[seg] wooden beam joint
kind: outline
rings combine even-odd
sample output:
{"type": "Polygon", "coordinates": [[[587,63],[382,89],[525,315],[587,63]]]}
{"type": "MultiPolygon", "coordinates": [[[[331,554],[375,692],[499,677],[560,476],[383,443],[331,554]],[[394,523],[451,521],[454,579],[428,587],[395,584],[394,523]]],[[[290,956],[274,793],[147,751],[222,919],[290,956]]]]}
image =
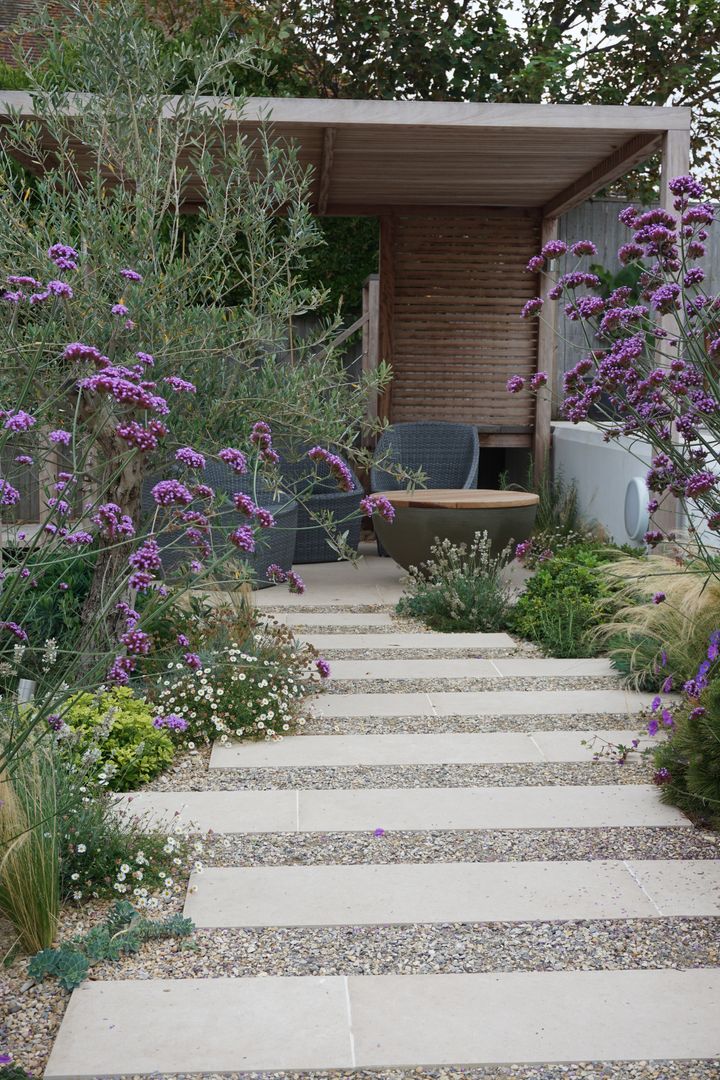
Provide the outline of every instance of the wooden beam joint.
{"type": "Polygon", "coordinates": [[[556,195],[543,207],[543,217],[548,218],[556,218],[583,202],[603,187],[625,174],[650,156],[662,146],[663,138],[662,132],[649,135],[645,134],[635,136],[617,148],[614,152],[556,195]]]}

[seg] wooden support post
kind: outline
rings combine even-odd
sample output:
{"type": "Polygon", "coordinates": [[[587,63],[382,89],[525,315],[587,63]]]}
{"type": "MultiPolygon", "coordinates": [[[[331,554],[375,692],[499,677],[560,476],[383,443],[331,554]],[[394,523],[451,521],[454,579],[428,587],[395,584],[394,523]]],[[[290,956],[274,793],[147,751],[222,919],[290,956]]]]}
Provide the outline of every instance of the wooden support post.
{"type": "MultiPolygon", "coordinates": [[[[393,216],[385,215],[380,222],[379,297],[379,360],[392,365],[393,357],[395,277],[394,270],[394,241],[395,225],[393,216]]],[[[391,385],[378,399],[378,415],[384,419],[389,419],[391,404],[391,385]]]]}
{"type": "MultiPolygon", "coordinates": [[[[547,273],[542,276],[540,295],[545,302],[539,320],[537,354],[537,370],[548,372],[548,384],[538,392],[536,399],[535,424],[533,447],[535,480],[539,480],[549,462],[551,439],[552,400],[555,392],[556,374],[557,338],[556,333],[556,303],[548,300],[548,294],[554,283],[554,274],[547,273]]],[[[543,217],[541,225],[541,246],[558,237],[558,217],[543,217]]]]}
{"type": "MultiPolygon", "coordinates": [[[[379,275],[374,274],[368,276],[363,285],[363,319],[362,344],[362,370],[365,375],[376,371],[379,363],[380,287],[379,275]]],[[[373,423],[378,417],[378,401],[376,392],[369,392],[366,417],[369,423],[373,423]]]]}
{"type": "Polygon", "coordinates": [[[317,211],[318,215],[325,215],[327,211],[330,189],[334,152],[336,130],[332,127],[325,127],[323,134],[322,153],[319,174],[318,188],[317,211]]]}
{"type": "MultiPolygon", "coordinates": [[[[673,177],[688,174],[690,166],[690,131],[681,129],[666,132],[663,140],[660,187],[660,203],[662,208],[670,213],[675,214],[673,205],[674,197],[669,188],[669,182],[673,177]]],[[[661,501],[659,508],[652,516],[652,525],[666,534],[674,533],[681,524],[682,512],[679,501],[675,495],[668,494],[661,501]]],[[[672,334],[677,334],[677,323],[673,314],[662,316],[661,323],[662,327],[672,334]]],[[[667,344],[663,343],[663,354],[660,363],[664,366],[669,363],[668,355],[669,349],[667,344]]],[[[677,434],[673,433],[673,438],[677,439],[677,434]]]]}

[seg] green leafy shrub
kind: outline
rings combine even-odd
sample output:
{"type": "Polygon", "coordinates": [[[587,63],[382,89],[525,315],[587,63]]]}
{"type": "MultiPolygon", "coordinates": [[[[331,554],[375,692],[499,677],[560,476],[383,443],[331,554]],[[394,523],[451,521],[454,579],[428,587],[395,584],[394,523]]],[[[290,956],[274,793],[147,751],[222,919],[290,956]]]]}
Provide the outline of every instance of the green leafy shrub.
{"type": "Polygon", "coordinates": [[[408,595],[402,597],[397,606],[398,614],[419,618],[429,629],[443,632],[464,631],[492,632],[503,628],[507,625],[511,591],[501,575],[511,556],[509,547],[498,554],[493,554],[487,532],[477,532],[469,549],[466,544],[454,545],[448,540],[438,541],[431,548],[432,558],[419,567],[411,567],[406,588],[408,595]]]}
{"type": "Polygon", "coordinates": [[[540,645],[548,654],[558,657],[588,657],[598,654],[599,645],[591,632],[603,621],[612,592],[611,584],[597,571],[602,564],[615,556],[613,549],[596,545],[577,545],[542,563],[528,583],[513,611],[512,624],[518,634],[540,645]]]}
{"type": "Polygon", "coordinates": [[[156,776],[172,761],[174,749],[172,741],[166,732],[153,726],[153,712],[149,704],[126,687],[118,687],[96,694],[82,693],[71,699],[61,717],[69,729],[67,736],[59,744],[65,746],[80,769],[97,779],[111,790],[132,790],[156,776]]]}
{"type": "Polygon", "coordinates": [[[720,681],[716,678],[711,681],[699,700],[705,714],[697,715],[696,702],[685,706],[674,714],[675,724],[671,738],[655,751],[655,762],[658,769],[655,775],[656,782],[660,784],[663,800],[670,803],[691,814],[703,817],[716,826],[720,826],[720,681]]]}
{"type": "Polygon", "coordinates": [[[28,974],[38,982],[49,976],[55,977],[63,988],[71,991],[85,980],[92,965],[103,960],[117,961],[124,955],[136,953],[144,942],[171,937],[186,937],[193,932],[194,926],[191,920],[178,915],[173,915],[163,920],[151,920],[143,916],[128,901],[116,901],[105,922],[55,948],[47,948],[37,953],[28,963],[28,974]]]}

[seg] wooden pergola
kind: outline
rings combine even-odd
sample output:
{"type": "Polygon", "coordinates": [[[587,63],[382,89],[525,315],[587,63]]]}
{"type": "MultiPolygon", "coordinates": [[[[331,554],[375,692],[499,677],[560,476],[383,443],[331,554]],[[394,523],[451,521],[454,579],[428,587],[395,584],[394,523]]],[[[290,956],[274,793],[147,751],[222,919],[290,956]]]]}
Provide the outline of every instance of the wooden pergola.
{"type": "MultiPolygon", "coordinates": [[[[483,446],[533,448],[537,463],[545,460],[550,443],[551,394],[509,396],[504,386],[510,374],[548,370],[554,385],[555,355],[554,304],[547,305],[541,320],[520,320],[519,313],[525,301],[551,287],[524,269],[529,258],[556,235],[560,216],[659,151],[662,155],[661,203],[671,210],[669,178],[689,171],[689,108],[250,98],[241,112],[227,108],[227,125],[256,140],[258,129],[268,127],[274,139],[294,143],[302,164],[313,167],[312,203],[317,215],[376,215],[380,221],[379,280],[369,288],[378,298],[377,310],[366,322],[366,362],[389,361],[394,373],[391,389],[377,407],[390,421],[444,419],[476,424],[483,446]]],[[[27,93],[0,93],[0,117],[10,107],[30,116],[33,104],[27,93]]]]}

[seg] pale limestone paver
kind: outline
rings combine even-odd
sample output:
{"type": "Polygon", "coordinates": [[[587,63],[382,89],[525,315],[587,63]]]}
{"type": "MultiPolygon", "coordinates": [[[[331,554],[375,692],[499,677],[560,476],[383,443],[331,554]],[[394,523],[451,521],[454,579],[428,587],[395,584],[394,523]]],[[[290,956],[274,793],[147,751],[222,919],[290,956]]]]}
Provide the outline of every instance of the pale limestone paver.
{"type": "Polygon", "coordinates": [[[296,568],[305,582],[306,590],[303,594],[290,594],[285,586],[277,586],[260,590],[254,594],[255,605],[262,611],[298,611],[306,608],[330,606],[345,609],[366,605],[381,605],[393,609],[402,594],[401,580],[407,575],[392,560],[363,555],[356,564],[346,562],[311,564],[296,568]]]}
{"type": "Polygon", "coordinates": [[[347,1003],[347,984],[342,977],[323,978],[298,976],[294,978],[168,979],[87,982],[74,991],[45,1074],[45,1080],[94,1080],[128,1074],[152,1075],[171,1073],[220,1072],[322,1067],[349,1068],[353,1063],[347,1003]]]}
{"type": "Polygon", "coordinates": [[[576,762],[591,761],[598,747],[610,744],[628,746],[636,738],[640,747],[653,745],[653,740],[632,730],[600,730],[594,733],[581,731],[411,734],[406,733],[290,736],[274,741],[216,743],[211,751],[210,769],[266,769],[296,767],[330,767],[557,762],[576,762]]]}
{"type": "Polygon", "coordinates": [[[314,612],[298,610],[290,611],[274,610],[267,615],[270,619],[291,627],[301,626],[315,628],[324,633],[332,627],[337,627],[340,632],[348,626],[360,626],[369,628],[378,627],[390,627],[397,628],[399,624],[390,611],[357,612],[345,611],[340,609],[326,612],[314,612]]]}
{"type": "MultiPolygon", "coordinates": [[[[129,809],[155,822],[192,824],[200,831],[213,830],[218,833],[327,832],[352,832],[445,829],[586,828],[650,826],[692,826],[681,812],[660,802],[652,785],[560,786],[547,787],[328,789],[225,791],[142,792],[134,799],[129,809]]],[[[119,797],[120,806],[127,809],[123,796],[119,797]]]]}
{"type": "Polygon", "coordinates": [[[401,976],[354,978],[349,983],[357,1064],[368,1068],[418,1064],[520,1063],[705,1058],[720,1055],[717,1011],[720,1004],[720,970],[701,970],[526,972],[401,976]]]}
{"type": "Polygon", "coordinates": [[[506,633],[471,633],[395,632],[378,634],[364,633],[325,633],[297,634],[298,639],[311,645],[320,651],[329,650],[347,651],[346,650],[386,651],[394,649],[425,650],[477,649],[482,650],[511,649],[515,647],[515,641],[506,633]]]}
{"type": "Polygon", "coordinates": [[[584,659],[570,660],[517,658],[492,660],[484,658],[464,657],[448,659],[427,658],[397,659],[336,659],[331,664],[332,676],[335,682],[369,680],[473,679],[528,678],[574,678],[578,676],[603,677],[617,673],[607,659],[584,659]]]}
{"type": "Polygon", "coordinates": [[[267,1070],[380,1068],[408,1065],[482,1064],[713,1058],[720,1054],[717,1016],[720,1011],[720,970],[693,970],[566,971],[382,976],[89,981],[75,991],[45,1074],[45,1080],[89,1080],[123,1075],[267,1070]]]}
{"type": "Polygon", "coordinates": [[[464,716],[492,716],[509,719],[514,716],[577,715],[589,716],[611,714],[635,714],[650,707],[654,695],[614,689],[580,690],[528,690],[521,691],[476,691],[389,693],[382,692],[325,694],[314,700],[312,707],[317,716],[329,718],[464,716]]]}
{"type": "Polygon", "coordinates": [[[192,824],[201,832],[246,833],[297,832],[298,823],[298,794],[291,790],[272,790],[268,791],[243,791],[221,792],[209,791],[143,792],[118,796],[118,813],[141,816],[145,820],[170,828],[180,821],[185,826],[192,824]]]}
{"type": "Polygon", "coordinates": [[[712,861],[599,861],[591,862],[566,861],[302,866],[210,868],[192,878],[184,913],[202,927],[316,926],[494,922],[537,920],[661,918],[665,914],[657,900],[667,897],[673,909],[669,914],[690,917],[720,915],[720,863],[712,861]]]}

